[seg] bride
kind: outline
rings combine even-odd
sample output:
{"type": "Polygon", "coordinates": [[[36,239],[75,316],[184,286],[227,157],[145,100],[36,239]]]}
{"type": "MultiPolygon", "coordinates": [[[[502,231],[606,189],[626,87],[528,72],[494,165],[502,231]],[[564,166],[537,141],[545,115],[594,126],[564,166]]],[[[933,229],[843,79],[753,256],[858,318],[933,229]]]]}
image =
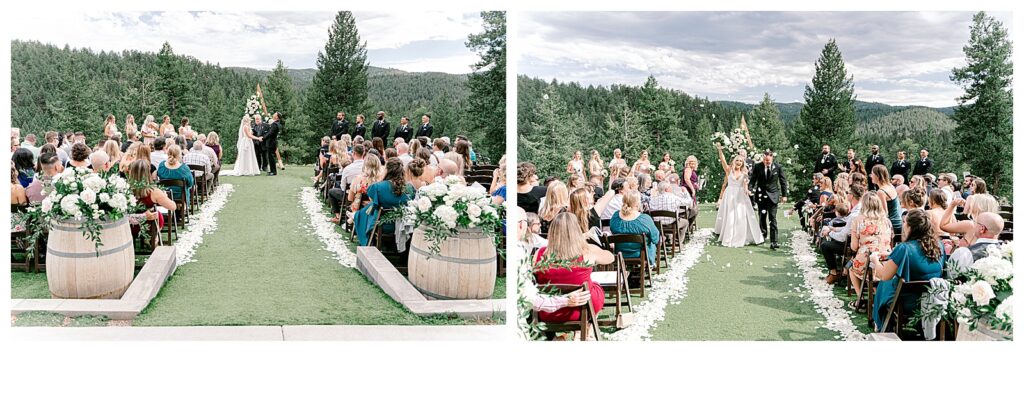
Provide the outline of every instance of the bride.
{"type": "Polygon", "coordinates": [[[728,179],[727,184],[718,213],[715,226],[715,233],[719,234],[719,240],[724,247],[742,247],[749,244],[759,244],[764,242],[750,198],[751,193],[748,188],[749,177],[744,158],[737,155],[733,160],[731,166],[727,164],[720,144],[716,143],[720,161],[728,179]]]}
{"type": "Polygon", "coordinates": [[[258,165],[255,153],[254,141],[257,137],[252,134],[252,129],[250,123],[250,117],[246,115],[242,119],[238,133],[237,147],[238,155],[232,172],[226,172],[221,175],[240,176],[247,176],[260,175],[261,172],[258,165]]]}

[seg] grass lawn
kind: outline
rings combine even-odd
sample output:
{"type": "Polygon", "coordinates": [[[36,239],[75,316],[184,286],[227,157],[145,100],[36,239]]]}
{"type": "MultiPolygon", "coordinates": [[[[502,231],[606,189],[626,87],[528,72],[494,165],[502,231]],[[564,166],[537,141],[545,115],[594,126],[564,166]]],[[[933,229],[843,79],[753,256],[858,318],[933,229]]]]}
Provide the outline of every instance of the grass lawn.
{"type": "Polygon", "coordinates": [[[47,299],[51,297],[48,287],[47,279],[45,273],[37,273],[15,272],[11,271],[11,299],[47,299]]]}

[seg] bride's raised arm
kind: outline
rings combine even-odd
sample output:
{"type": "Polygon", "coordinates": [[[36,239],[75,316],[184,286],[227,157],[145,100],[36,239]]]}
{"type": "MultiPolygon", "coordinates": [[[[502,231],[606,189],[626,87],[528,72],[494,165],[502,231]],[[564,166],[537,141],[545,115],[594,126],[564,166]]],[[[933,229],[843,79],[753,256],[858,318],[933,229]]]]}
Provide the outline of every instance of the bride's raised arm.
{"type": "Polygon", "coordinates": [[[718,156],[723,169],[728,175],[729,172],[729,164],[727,163],[723,153],[722,147],[720,143],[715,143],[718,152],[718,156]]]}

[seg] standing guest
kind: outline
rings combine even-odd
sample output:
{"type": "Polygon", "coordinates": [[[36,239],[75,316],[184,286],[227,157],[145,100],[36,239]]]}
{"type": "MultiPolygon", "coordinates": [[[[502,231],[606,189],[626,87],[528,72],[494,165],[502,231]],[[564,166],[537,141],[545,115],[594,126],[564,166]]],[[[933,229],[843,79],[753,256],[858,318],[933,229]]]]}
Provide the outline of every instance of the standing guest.
{"type": "Polygon", "coordinates": [[[35,134],[31,134],[26,135],[24,141],[20,144],[20,148],[30,151],[33,156],[33,160],[37,159],[40,153],[40,149],[36,145],[37,139],[35,134]]]}
{"type": "Polygon", "coordinates": [[[834,154],[831,153],[829,144],[824,144],[822,147],[821,157],[816,160],[814,168],[814,173],[820,173],[834,180],[837,172],[838,162],[834,154]]]}
{"type": "Polygon", "coordinates": [[[421,118],[421,126],[417,130],[416,137],[424,137],[429,139],[432,138],[433,131],[433,127],[430,123],[431,117],[429,114],[424,114],[421,118]]]}
{"type": "Polygon", "coordinates": [[[543,205],[538,213],[541,219],[542,225],[542,232],[546,233],[554,217],[560,213],[567,211],[569,207],[569,193],[565,184],[560,181],[556,180],[547,185],[547,191],[543,203],[543,205]]]}
{"type": "Polygon", "coordinates": [[[622,158],[622,153],[620,149],[616,148],[613,152],[613,157],[610,161],[608,166],[609,174],[609,186],[616,180],[624,177],[628,171],[628,165],[625,159],[622,158]]]}
{"type": "MultiPolygon", "coordinates": [[[[888,255],[892,248],[893,228],[890,220],[886,213],[883,201],[873,192],[868,192],[862,197],[860,214],[848,224],[852,227],[850,238],[850,248],[857,252],[854,256],[849,274],[849,280],[858,297],[856,301],[860,300],[861,283],[864,279],[866,267],[871,254],[877,254],[888,255]]],[[[857,309],[855,305],[851,304],[851,308],[857,309]]],[[[885,169],[884,165],[879,167],[885,169]]]]}
{"type": "Polygon", "coordinates": [[[588,166],[589,176],[593,181],[596,176],[598,179],[597,183],[599,184],[603,183],[604,178],[607,174],[604,168],[604,163],[600,156],[599,152],[595,149],[590,152],[590,159],[588,162],[588,166]]]}
{"type": "Polygon", "coordinates": [[[139,130],[138,125],[136,124],[134,116],[130,114],[127,114],[125,122],[125,135],[129,138],[133,139],[133,140],[137,139],[138,134],[139,130]]]}
{"type": "Polygon", "coordinates": [[[55,131],[50,131],[45,134],[45,140],[47,144],[52,145],[56,148],[56,153],[60,162],[62,166],[68,162],[70,156],[68,152],[59,146],[59,134],[55,131]]]}
{"type": "Polygon", "coordinates": [[[897,153],[897,160],[893,162],[889,172],[894,176],[901,176],[905,178],[910,177],[910,163],[906,159],[906,155],[905,151],[901,150],[897,153]]]}
{"type": "Polygon", "coordinates": [[[346,119],[346,115],[345,112],[338,111],[336,119],[332,124],[331,131],[331,137],[335,140],[340,140],[342,135],[349,134],[349,123],[346,119]]]}
{"type": "Polygon", "coordinates": [[[890,221],[891,228],[896,229],[902,228],[902,210],[898,196],[898,192],[892,184],[887,168],[882,164],[876,164],[873,168],[871,174],[871,183],[875,184],[877,191],[877,196],[882,202],[885,213],[890,221]]]}
{"type": "MultiPolygon", "coordinates": [[[[941,277],[945,255],[939,243],[929,216],[921,210],[915,210],[908,213],[902,232],[902,242],[893,249],[884,263],[880,262],[881,256],[877,253],[870,254],[869,262],[879,282],[876,291],[872,313],[876,332],[887,331],[878,327],[882,325],[884,311],[892,302],[899,279],[906,281],[925,281],[935,278],[941,277]]],[[[919,305],[920,296],[905,292],[900,297],[906,312],[915,312],[919,305]]]]}
{"type": "Polygon", "coordinates": [[[928,159],[928,152],[926,149],[922,149],[919,154],[920,158],[915,164],[913,170],[913,175],[924,175],[929,174],[932,168],[933,164],[932,160],[928,159]]]}
{"type": "Polygon", "coordinates": [[[396,140],[401,139],[407,143],[413,136],[413,130],[409,124],[409,120],[407,116],[403,116],[400,120],[400,126],[396,129],[395,134],[396,140]]]}
{"type": "Polygon", "coordinates": [[[891,183],[897,191],[897,195],[900,196],[905,192],[911,188],[905,184],[905,178],[900,175],[896,175],[891,178],[891,183]]]}
{"type": "Polygon", "coordinates": [[[190,193],[191,189],[195,184],[193,175],[189,167],[182,162],[182,151],[179,145],[175,145],[167,146],[167,160],[162,162],[158,165],[157,176],[162,180],[183,180],[185,183],[184,189],[180,186],[168,186],[171,192],[172,198],[177,201],[184,197],[185,203],[184,208],[188,208],[190,201],[190,193]]]}
{"type": "MultiPolygon", "coordinates": [[[[604,265],[613,263],[615,258],[611,252],[602,249],[598,246],[587,243],[586,238],[581,230],[576,217],[569,213],[562,213],[555,217],[551,225],[548,245],[539,249],[534,262],[541,262],[546,257],[551,261],[571,261],[572,265],[538,268],[534,273],[537,283],[542,287],[547,284],[587,284],[591,296],[591,300],[596,315],[604,306],[604,293],[599,285],[590,279],[593,265],[604,265]]],[[[550,323],[565,322],[579,319],[579,309],[563,308],[551,313],[545,312],[538,312],[540,320],[550,323]]]]}
{"type": "Polygon", "coordinates": [[[356,117],[355,125],[352,133],[353,138],[358,137],[365,138],[366,130],[365,123],[365,119],[364,115],[360,114],[356,117]]]}
{"type": "Polygon", "coordinates": [[[12,158],[13,166],[17,173],[17,180],[23,188],[29,186],[36,174],[35,169],[35,160],[31,151],[24,148],[19,148],[14,151],[12,158]]]}
{"type": "MultiPolygon", "coordinates": [[[[686,158],[682,177],[680,178],[683,186],[690,194],[691,198],[696,202],[697,198],[697,193],[699,190],[699,180],[697,172],[698,166],[698,161],[696,157],[691,155],[686,158]]],[[[696,208],[696,204],[694,204],[693,208],[696,208]]]]}
{"type": "Polygon", "coordinates": [[[175,128],[171,122],[170,116],[164,115],[162,119],[162,123],[159,127],[159,132],[161,136],[168,137],[173,136],[175,132],[175,128]]]}
{"type": "Polygon", "coordinates": [[[377,119],[374,123],[371,134],[373,138],[381,138],[385,144],[390,133],[390,124],[385,118],[385,112],[380,110],[377,114],[377,119]]]}
{"type": "MultiPolygon", "coordinates": [[[[870,149],[871,153],[865,163],[865,171],[868,173],[872,172],[873,167],[876,165],[880,165],[884,166],[884,159],[879,153],[879,145],[872,145],[870,149]]],[[[873,183],[869,183],[868,190],[876,190],[878,189],[877,185],[873,183]]]]}
{"type": "Polygon", "coordinates": [[[642,234],[646,236],[646,245],[639,245],[631,243],[624,243],[616,245],[616,251],[622,253],[623,258],[637,258],[641,256],[641,248],[646,247],[648,264],[655,265],[656,247],[660,240],[660,233],[652,218],[648,215],[641,212],[640,195],[638,191],[629,191],[623,197],[622,209],[613,214],[610,221],[610,229],[613,234],[642,234]]]}
{"type": "Polygon", "coordinates": [[[25,188],[27,197],[29,202],[36,203],[41,202],[45,197],[42,193],[43,189],[49,185],[53,176],[60,172],[59,158],[53,153],[42,153],[38,161],[40,166],[40,170],[35,176],[29,185],[25,188]]]}
{"type": "MultiPolygon", "coordinates": [[[[398,209],[405,205],[415,191],[411,185],[406,182],[402,163],[396,158],[392,158],[385,163],[383,179],[371,185],[367,188],[366,194],[370,201],[366,206],[356,213],[354,221],[355,230],[361,246],[369,245],[369,235],[376,222],[377,213],[382,209],[398,209]]],[[[393,223],[388,223],[381,226],[381,232],[386,233],[393,233],[395,229],[393,223]]]]}
{"type": "Polygon", "coordinates": [[[213,151],[216,157],[215,160],[217,166],[221,165],[223,156],[218,133],[211,131],[207,136],[205,143],[204,143],[206,147],[213,151]]]}
{"type": "Polygon", "coordinates": [[[103,131],[105,139],[109,139],[116,134],[120,134],[116,125],[116,120],[115,115],[111,114],[106,117],[103,131]]]}
{"type": "Polygon", "coordinates": [[[547,188],[543,186],[538,186],[538,179],[535,165],[529,162],[521,162],[517,168],[517,205],[522,208],[528,213],[538,213],[540,206],[540,200],[547,192],[547,188]]]}

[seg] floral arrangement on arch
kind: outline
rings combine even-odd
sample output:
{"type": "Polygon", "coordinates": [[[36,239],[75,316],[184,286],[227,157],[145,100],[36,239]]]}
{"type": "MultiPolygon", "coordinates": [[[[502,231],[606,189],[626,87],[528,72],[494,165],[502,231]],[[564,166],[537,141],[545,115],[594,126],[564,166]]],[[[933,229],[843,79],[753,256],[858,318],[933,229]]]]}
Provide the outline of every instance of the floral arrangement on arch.
{"type": "Polygon", "coordinates": [[[254,118],[255,115],[259,114],[260,110],[260,104],[256,95],[252,95],[246,103],[245,114],[251,118],[254,118]]]}
{"type": "Polygon", "coordinates": [[[417,228],[423,227],[426,241],[431,242],[430,253],[435,254],[440,251],[440,243],[466,229],[478,229],[491,237],[495,246],[499,245],[499,238],[503,224],[503,216],[504,206],[494,206],[487,192],[483,187],[467,186],[461,178],[450,177],[419,188],[416,199],[409,202],[403,211],[402,216],[417,228]]]}
{"type": "Polygon", "coordinates": [[[52,177],[51,183],[43,187],[42,193],[45,197],[39,205],[30,209],[25,218],[30,221],[31,237],[33,241],[49,230],[54,221],[71,221],[81,225],[83,235],[88,239],[93,241],[97,252],[102,244],[100,237],[103,223],[117,221],[137,211],[139,206],[127,180],[115,174],[98,174],[87,168],[70,167],[52,177]]]}
{"type": "Polygon", "coordinates": [[[1013,311],[1013,284],[1012,243],[1001,244],[989,246],[987,257],[975,261],[970,267],[964,268],[957,267],[953,261],[946,263],[951,277],[948,288],[931,288],[922,297],[922,318],[934,318],[943,317],[954,320],[962,326],[967,326],[973,331],[981,325],[994,329],[1012,333],[1013,311]],[[934,293],[944,293],[946,304],[937,306],[926,302],[934,293]]]}

